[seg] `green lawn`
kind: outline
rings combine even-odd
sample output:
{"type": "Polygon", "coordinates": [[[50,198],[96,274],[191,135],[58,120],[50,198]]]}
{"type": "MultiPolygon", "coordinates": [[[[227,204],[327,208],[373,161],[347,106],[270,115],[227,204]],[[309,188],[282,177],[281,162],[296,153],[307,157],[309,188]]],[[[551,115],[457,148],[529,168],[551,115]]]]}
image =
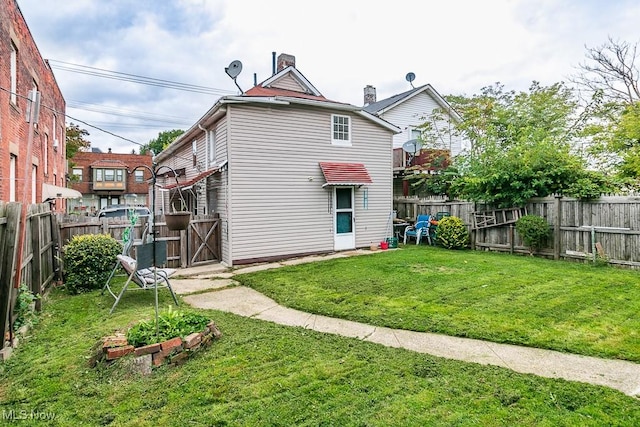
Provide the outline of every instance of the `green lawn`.
{"type": "MultiPolygon", "coordinates": [[[[288,327],[214,311],[200,311],[216,321],[225,336],[180,367],[163,367],[144,378],[123,372],[119,364],[103,369],[89,369],[87,362],[92,345],[101,337],[153,316],[153,293],[127,293],[112,316],[107,315],[113,300],[96,292],[70,297],[58,291],[46,301],[39,323],[7,362],[0,364],[0,409],[5,414],[47,413],[55,415],[54,421],[40,422],[23,420],[5,425],[99,426],[453,426],[637,426],[640,419],[640,405],[637,400],[612,389],[515,373],[505,369],[453,361],[303,329],[288,327]]],[[[397,255],[391,254],[350,259],[357,264],[365,261],[385,264],[397,255]]],[[[162,307],[171,303],[167,291],[160,293],[162,307]]]]}
{"type": "Polygon", "coordinates": [[[617,358],[640,362],[640,272],[615,268],[521,256],[474,251],[452,251],[434,247],[407,245],[398,250],[381,252],[370,255],[331,260],[235,276],[238,281],[269,296],[283,305],[314,313],[388,327],[419,331],[427,331],[610,358],[617,358]]]}

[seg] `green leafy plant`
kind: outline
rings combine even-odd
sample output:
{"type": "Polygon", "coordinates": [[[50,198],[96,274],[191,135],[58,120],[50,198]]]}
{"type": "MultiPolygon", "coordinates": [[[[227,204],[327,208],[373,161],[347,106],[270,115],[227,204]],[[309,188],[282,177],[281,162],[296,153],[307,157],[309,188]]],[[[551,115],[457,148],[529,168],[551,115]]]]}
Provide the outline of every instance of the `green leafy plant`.
{"type": "Polygon", "coordinates": [[[36,317],[33,304],[40,296],[31,292],[25,284],[20,284],[19,291],[14,308],[14,312],[17,317],[13,324],[14,331],[16,331],[25,325],[31,326],[36,323],[37,317],[36,317]]]}
{"type": "Polygon", "coordinates": [[[204,315],[194,312],[172,310],[170,305],[168,310],[160,315],[158,319],[158,334],[156,334],[156,325],[154,320],[143,321],[131,327],[127,333],[127,342],[135,347],[147,345],[168,340],[172,338],[179,337],[183,338],[188,335],[194,332],[201,332],[211,320],[204,315]]]}
{"type": "Polygon", "coordinates": [[[63,254],[65,287],[70,293],[75,294],[82,291],[100,289],[107,280],[116,260],[116,256],[122,251],[122,246],[116,239],[106,234],[96,235],[76,235],[64,248],[63,254]]]}
{"type": "Polygon", "coordinates": [[[460,217],[450,216],[441,219],[438,223],[436,231],[437,242],[444,247],[450,249],[458,249],[466,247],[469,242],[469,234],[466,226],[460,217]]]}
{"type": "Polygon", "coordinates": [[[529,247],[530,253],[545,246],[547,242],[550,232],[549,225],[544,218],[534,215],[525,215],[517,220],[516,225],[516,230],[524,240],[525,245],[529,247]]]}

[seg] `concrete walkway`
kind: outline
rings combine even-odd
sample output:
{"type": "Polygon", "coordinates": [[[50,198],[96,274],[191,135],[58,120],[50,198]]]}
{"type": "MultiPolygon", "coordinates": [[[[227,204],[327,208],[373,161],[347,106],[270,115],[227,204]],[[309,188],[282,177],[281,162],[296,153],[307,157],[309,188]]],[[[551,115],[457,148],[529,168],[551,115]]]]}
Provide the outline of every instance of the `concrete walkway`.
{"type": "MultiPolygon", "coordinates": [[[[236,286],[230,278],[235,274],[324,259],[329,257],[313,257],[248,267],[231,272],[220,266],[213,266],[179,270],[172,282],[175,292],[184,295],[183,300],[196,308],[213,309],[289,326],[302,327],[320,332],[341,335],[393,347],[401,348],[445,358],[504,367],[516,372],[535,374],[543,377],[558,378],[610,387],[631,396],[640,395],[640,364],[624,361],[583,356],[547,350],[496,343],[479,340],[371,326],[366,324],[307,313],[281,306],[271,299],[249,288],[236,286]],[[187,295],[195,291],[206,292],[187,295]]],[[[362,255],[370,251],[355,251],[348,254],[336,254],[331,257],[362,255]]]]}

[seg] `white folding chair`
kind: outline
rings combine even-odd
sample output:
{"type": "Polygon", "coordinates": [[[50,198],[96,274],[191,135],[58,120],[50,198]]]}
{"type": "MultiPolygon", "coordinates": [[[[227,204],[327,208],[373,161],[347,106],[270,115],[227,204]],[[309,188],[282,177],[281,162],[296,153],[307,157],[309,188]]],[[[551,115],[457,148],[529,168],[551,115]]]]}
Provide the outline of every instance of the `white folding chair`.
{"type": "MultiPolygon", "coordinates": [[[[112,292],[110,287],[105,285],[109,292],[116,300],[108,313],[111,314],[118,304],[131,283],[135,283],[138,287],[133,289],[146,290],[151,290],[163,288],[168,288],[174,301],[178,306],[178,299],[168,279],[177,271],[175,268],[159,268],[151,264],[151,261],[148,253],[153,250],[154,243],[148,243],[137,247],[138,259],[143,259],[144,264],[140,265],[138,261],[127,255],[117,255],[118,261],[128,276],[126,281],[120,292],[117,296],[112,292]]],[[[155,242],[162,243],[155,248],[159,253],[160,258],[166,259],[166,242],[155,242]],[[164,247],[164,254],[162,248],[162,247],[164,247]]]]}

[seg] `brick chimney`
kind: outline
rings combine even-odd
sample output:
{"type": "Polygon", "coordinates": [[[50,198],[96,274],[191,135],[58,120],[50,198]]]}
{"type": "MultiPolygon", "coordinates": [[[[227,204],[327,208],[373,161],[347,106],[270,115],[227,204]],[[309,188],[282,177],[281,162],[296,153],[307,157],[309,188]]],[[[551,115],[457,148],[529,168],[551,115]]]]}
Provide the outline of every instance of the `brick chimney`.
{"type": "Polygon", "coordinates": [[[295,67],[295,56],[283,53],[278,56],[277,63],[277,70],[278,72],[289,66],[291,66],[295,67]]]}
{"type": "Polygon", "coordinates": [[[364,89],[364,106],[371,104],[376,102],[376,88],[370,85],[367,85],[364,89]]]}

